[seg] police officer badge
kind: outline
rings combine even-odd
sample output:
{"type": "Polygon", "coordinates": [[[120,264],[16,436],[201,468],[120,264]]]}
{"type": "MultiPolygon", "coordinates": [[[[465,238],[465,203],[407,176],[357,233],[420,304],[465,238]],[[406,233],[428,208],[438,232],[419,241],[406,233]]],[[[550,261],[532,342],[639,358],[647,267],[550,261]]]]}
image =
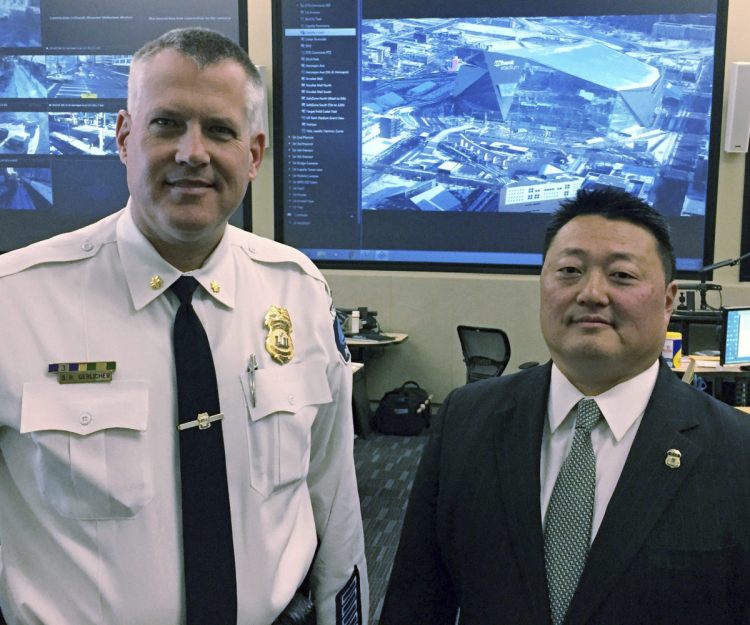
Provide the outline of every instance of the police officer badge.
{"type": "Polygon", "coordinates": [[[265,341],[265,346],[266,350],[275,361],[282,365],[288,363],[292,358],[294,354],[294,348],[291,336],[292,326],[288,310],[282,307],[271,306],[265,316],[264,323],[265,327],[268,328],[268,334],[265,341]]]}

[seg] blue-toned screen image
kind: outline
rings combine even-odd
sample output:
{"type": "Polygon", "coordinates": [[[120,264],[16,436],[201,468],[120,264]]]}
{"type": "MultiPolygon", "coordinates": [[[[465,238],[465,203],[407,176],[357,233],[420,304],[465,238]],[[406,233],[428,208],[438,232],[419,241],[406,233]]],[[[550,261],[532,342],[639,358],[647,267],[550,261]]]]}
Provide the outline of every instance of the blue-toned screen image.
{"type": "Polygon", "coordinates": [[[0,48],[25,47],[37,47],[41,45],[41,20],[39,0],[16,0],[0,4],[0,48]]]}
{"type": "Polygon", "coordinates": [[[127,82],[132,55],[105,55],[93,56],[79,55],[59,56],[53,55],[46,58],[47,77],[47,97],[52,98],[85,99],[125,99],[127,95],[127,82]]]}
{"type": "Polygon", "coordinates": [[[51,208],[53,201],[51,174],[50,168],[40,167],[0,167],[0,210],[16,210],[20,211],[35,210],[45,210],[51,208]]]}
{"type": "Polygon", "coordinates": [[[723,334],[720,355],[721,364],[731,365],[736,364],[750,363],[750,307],[734,307],[723,309],[722,329],[723,334]]]}
{"type": "Polygon", "coordinates": [[[45,57],[41,55],[34,56],[0,56],[0,98],[46,98],[47,93],[45,85],[45,57]]]}
{"type": "Polygon", "coordinates": [[[580,188],[616,186],[642,198],[668,216],[705,216],[715,32],[715,15],[656,15],[365,20],[362,25],[362,209],[520,213],[529,212],[549,213],[580,188]]]}
{"type": "Polygon", "coordinates": [[[49,142],[48,121],[46,113],[27,112],[1,112],[0,117],[0,155],[21,155],[48,154],[49,148],[49,142]]]}
{"type": "Polygon", "coordinates": [[[51,113],[49,118],[50,140],[50,153],[54,155],[67,155],[80,154],[94,156],[117,155],[117,148],[115,130],[117,114],[111,113],[82,111],[84,112],[71,112],[51,113]]]}

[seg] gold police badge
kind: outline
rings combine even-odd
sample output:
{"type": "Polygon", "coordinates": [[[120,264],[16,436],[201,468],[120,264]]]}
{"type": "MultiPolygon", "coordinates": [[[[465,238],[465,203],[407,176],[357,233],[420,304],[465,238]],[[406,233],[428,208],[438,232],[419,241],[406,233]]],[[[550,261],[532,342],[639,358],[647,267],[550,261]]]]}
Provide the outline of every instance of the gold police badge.
{"type": "Polygon", "coordinates": [[[268,328],[268,334],[265,341],[265,348],[272,358],[281,365],[288,363],[292,358],[294,354],[294,348],[291,336],[292,326],[290,317],[287,309],[282,307],[275,306],[271,306],[265,316],[264,323],[265,327],[268,328]]]}
{"type": "Polygon", "coordinates": [[[666,456],[665,461],[666,466],[672,469],[680,468],[681,464],[681,457],[682,455],[680,451],[676,449],[669,449],[666,456]]]}

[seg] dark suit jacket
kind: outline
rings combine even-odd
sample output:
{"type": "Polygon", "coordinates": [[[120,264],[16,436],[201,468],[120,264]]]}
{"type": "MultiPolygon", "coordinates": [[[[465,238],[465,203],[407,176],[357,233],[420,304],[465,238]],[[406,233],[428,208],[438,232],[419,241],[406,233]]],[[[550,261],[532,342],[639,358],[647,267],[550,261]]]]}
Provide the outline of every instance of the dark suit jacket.
{"type": "MultiPolygon", "coordinates": [[[[750,623],[750,417],[683,383],[663,364],[655,387],[620,478],[594,542],[565,623],[573,625],[716,625],[750,623]],[[681,467],[669,468],[664,462],[670,448],[682,452],[681,467]]],[[[544,561],[540,500],[540,453],[551,369],[550,363],[517,374],[473,383],[455,390],[445,401],[434,423],[415,481],[380,621],[381,625],[453,625],[459,606],[462,625],[550,625],[544,561]]]]}

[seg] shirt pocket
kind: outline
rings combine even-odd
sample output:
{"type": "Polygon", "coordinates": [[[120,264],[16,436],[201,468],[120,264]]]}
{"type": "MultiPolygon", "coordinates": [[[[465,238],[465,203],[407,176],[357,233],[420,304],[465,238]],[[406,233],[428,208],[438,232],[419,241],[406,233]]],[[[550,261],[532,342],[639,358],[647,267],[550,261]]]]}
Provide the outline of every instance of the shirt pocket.
{"type": "Polygon", "coordinates": [[[255,386],[255,397],[253,402],[248,375],[241,378],[249,415],[247,432],[250,457],[250,479],[252,487],[266,497],[276,490],[298,482],[307,476],[310,459],[311,428],[320,405],[330,403],[332,399],[324,362],[311,361],[259,369],[254,372],[255,386]]]}
{"type": "Polygon", "coordinates": [[[37,485],[42,496],[61,516],[81,520],[98,520],[134,517],[153,496],[153,482],[145,451],[145,434],[148,422],[148,381],[115,381],[105,384],[82,384],[28,383],[23,386],[20,433],[29,434],[35,445],[34,471],[37,485]]]}

